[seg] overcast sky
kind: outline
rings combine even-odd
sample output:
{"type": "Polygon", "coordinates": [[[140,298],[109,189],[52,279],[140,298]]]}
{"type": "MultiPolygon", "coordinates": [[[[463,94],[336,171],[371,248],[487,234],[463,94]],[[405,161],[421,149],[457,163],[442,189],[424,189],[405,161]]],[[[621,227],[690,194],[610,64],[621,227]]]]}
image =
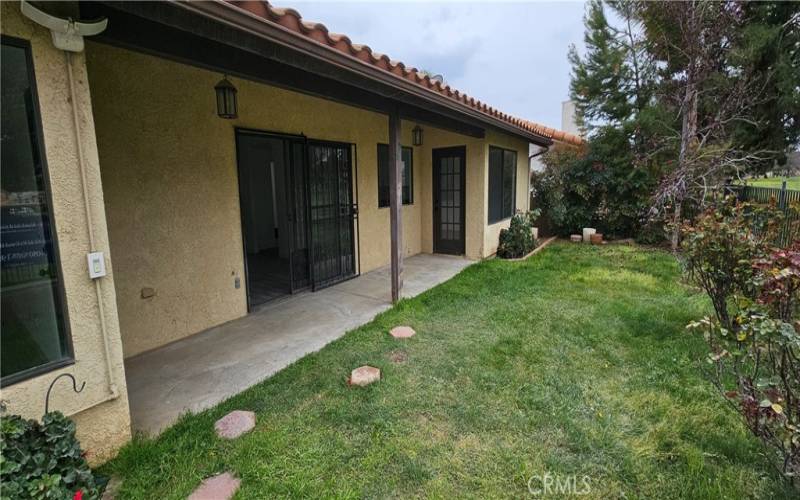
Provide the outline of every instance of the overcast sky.
{"type": "Polygon", "coordinates": [[[450,85],[507,113],[557,128],[561,128],[561,102],[568,98],[569,72],[567,53],[570,44],[581,46],[583,34],[582,18],[584,9],[583,2],[417,2],[352,2],[272,0],[274,6],[296,8],[305,20],[321,22],[331,31],[348,35],[354,43],[366,44],[375,51],[383,53],[408,65],[442,74],[450,85]]]}

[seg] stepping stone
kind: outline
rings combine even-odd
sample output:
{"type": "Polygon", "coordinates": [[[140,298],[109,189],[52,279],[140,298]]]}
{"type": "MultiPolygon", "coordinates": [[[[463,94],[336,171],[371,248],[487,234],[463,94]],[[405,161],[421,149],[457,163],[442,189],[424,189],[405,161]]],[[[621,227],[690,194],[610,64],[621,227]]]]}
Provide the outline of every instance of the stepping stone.
{"type": "Polygon", "coordinates": [[[390,334],[395,338],[402,339],[409,338],[415,335],[415,330],[408,326],[398,326],[390,329],[390,334]]]}
{"type": "Polygon", "coordinates": [[[215,431],[219,437],[227,439],[234,439],[247,432],[253,429],[255,425],[255,416],[254,412],[237,410],[231,412],[220,419],[215,424],[215,431]]]}
{"type": "Polygon", "coordinates": [[[366,365],[355,369],[351,372],[350,383],[352,385],[365,386],[380,380],[380,369],[366,365]]]}
{"type": "Polygon", "coordinates": [[[188,500],[228,500],[232,498],[240,486],[240,479],[236,478],[231,473],[227,472],[203,480],[199,487],[188,497],[188,500]]]}
{"type": "Polygon", "coordinates": [[[115,500],[118,491],[123,481],[117,476],[112,476],[107,484],[102,496],[100,500],[115,500]]]}

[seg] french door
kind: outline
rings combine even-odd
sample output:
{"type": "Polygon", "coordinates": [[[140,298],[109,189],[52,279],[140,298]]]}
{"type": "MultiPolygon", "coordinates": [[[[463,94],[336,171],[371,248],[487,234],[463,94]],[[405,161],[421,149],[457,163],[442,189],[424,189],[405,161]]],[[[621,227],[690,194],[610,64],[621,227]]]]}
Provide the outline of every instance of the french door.
{"type": "Polygon", "coordinates": [[[464,146],[433,149],[433,210],[434,252],[460,255],[465,253],[465,194],[466,150],[464,146]]]}

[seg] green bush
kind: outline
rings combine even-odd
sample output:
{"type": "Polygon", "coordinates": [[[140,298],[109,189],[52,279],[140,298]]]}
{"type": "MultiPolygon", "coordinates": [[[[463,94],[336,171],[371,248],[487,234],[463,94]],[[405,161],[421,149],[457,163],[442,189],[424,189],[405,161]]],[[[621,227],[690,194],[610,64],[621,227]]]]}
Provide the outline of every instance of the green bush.
{"type": "Polygon", "coordinates": [[[3,486],[0,490],[0,499],[71,499],[75,498],[94,499],[99,498],[100,493],[94,477],[83,455],[78,441],[75,436],[75,424],[59,412],[51,412],[44,416],[41,423],[34,420],[26,420],[17,415],[0,416],[0,482],[3,486]]]}
{"type": "MultiPolygon", "coordinates": [[[[582,147],[555,146],[541,158],[545,166],[544,171],[533,175],[533,198],[535,206],[542,209],[553,234],[564,236],[580,232],[583,227],[593,227],[608,237],[639,237],[650,203],[651,194],[658,181],[656,173],[637,165],[631,151],[628,137],[623,133],[614,129],[602,129],[582,147]]],[[[653,232],[649,237],[658,236],[653,232]]]]}
{"type": "Polygon", "coordinates": [[[535,210],[527,213],[519,212],[512,217],[509,228],[500,231],[497,255],[503,258],[519,258],[529,253],[535,248],[536,244],[533,234],[533,221],[540,216],[540,210],[535,210]]]}
{"type": "Polygon", "coordinates": [[[731,195],[700,214],[693,222],[686,223],[681,226],[682,260],[689,277],[704,289],[711,299],[718,320],[725,328],[734,329],[729,308],[741,302],[741,299],[753,299],[756,293],[754,286],[755,271],[752,261],[767,256],[771,243],[780,228],[781,212],[773,206],[761,206],[756,204],[740,203],[731,195]]]}
{"type": "Polygon", "coordinates": [[[709,345],[708,362],[711,381],[740,412],[748,428],[775,452],[775,461],[781,471],[794,481],[800,473],[800,241],[784,249],[770,248],[781,225],[781,212],[772,205],[763,206],[738,203],[729,197],[713,208],[701,214],[696,221],[681,226],[683,259],[687,276],[704,289],[711,299],[716,314],[715,318],[706,318],[690,323],[687,328],[700,331],[709,345]]]}

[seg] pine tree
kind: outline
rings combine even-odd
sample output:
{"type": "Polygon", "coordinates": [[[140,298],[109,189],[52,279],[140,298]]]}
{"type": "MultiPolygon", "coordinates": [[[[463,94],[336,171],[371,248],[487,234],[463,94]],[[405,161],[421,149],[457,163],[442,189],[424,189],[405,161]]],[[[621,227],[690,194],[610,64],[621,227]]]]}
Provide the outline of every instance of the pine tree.
{"type": "Polygon", "coordinates": [[[763,88],[763,98],[755,105],[753,121],[739,121],[732,132],[732,141],[735,148],[752,151],[761,150],[770,152],[763,161],[753,163],[749,173],[763,173],[785,163],[787,150],[800,147],[800,61],[800,2],[754,2],[743,4],[744,24],[740,45],[734,52],[738,65],[748,68],[748,72],[758,79],[763,88]]]}
{"type": "Polygon", "coordinates": [[[579,125],[587,129],[605,125],[621,126],[631,118],[632,108],[627,83],[631,77],[625,63],[625,50],[617,41],[606,18],[603,3],[599,0],[594,0],[590,3],[584,20],[586,28],[584,39],[587,54],[582,59],[574,46],[570,48],[569,57],[573,72],[570,86],[571,96],[575,103],[579,125]]]}
{"type": "Polygon", "coordinates": [[[641,28],[635,14],[635,3],[630,0],[613,0],[605,3],[601,0],[594,0],[588,4],[584,19],[586,54],[582,58],[574,46],[570,48],[569,58],[572,68],[570,95],[575,102],[580,124],[588,131],[604,126],[629,127],[652,102],[654,68],[647,53],[641,28]],[[606,14],[606,5],[617,22],[610,23],[606,14]]]}
{"type": "MultiPolygon", "coordinates": [[[[638,196],[651,185],[650,214],[662,220],[680,221],[687,206],[704,206],[712,192],[732,177],[766,171],[784,160],[787,149],[798,148],[800,131],[800,3],[752,3],[729,0],[718,1],[650,2],[634,0],[591,0],[584,17],[586,50],[582,57],[574,46],[568,55],[572,68],[570,94],[576,105],[579,123],[589,136],[589,151],[615,151],[621,162],[606,162],[622,171],[614,173],[614,179],[631,184],[622,174],[629,172],[638,177],[641,190],[608,189],[608,206],[619,206],[630,200],[612,200],[614,196],[638,196]]],[[[673,247],[677,247],[677,233],[673,234],[673,247]]]]}

